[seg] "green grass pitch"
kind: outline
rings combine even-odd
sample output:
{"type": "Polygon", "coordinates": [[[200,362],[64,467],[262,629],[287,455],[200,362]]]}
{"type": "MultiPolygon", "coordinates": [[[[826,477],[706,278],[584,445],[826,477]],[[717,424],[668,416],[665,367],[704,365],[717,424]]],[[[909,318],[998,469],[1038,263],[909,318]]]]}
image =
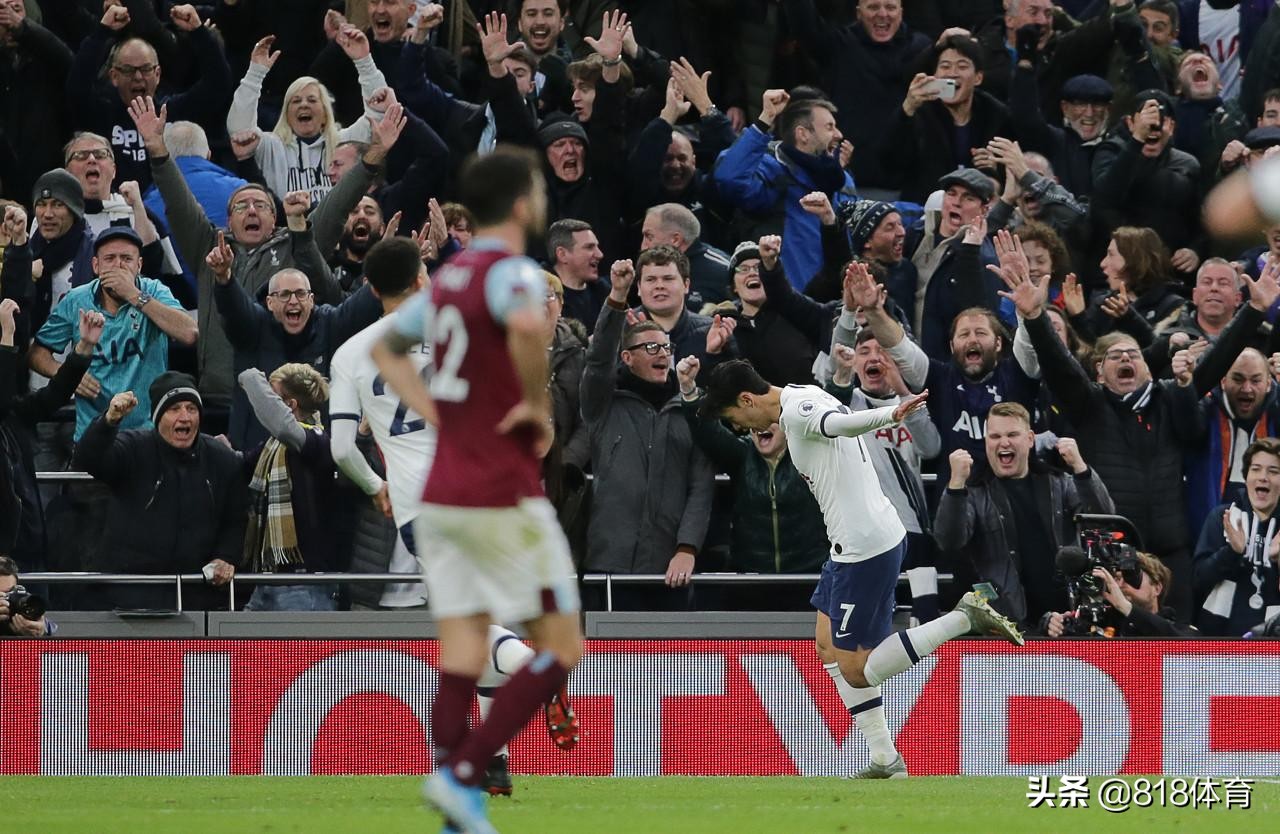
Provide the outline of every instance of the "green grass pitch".
{"type": "MultiPolygon", "coordinates": [[[[490,801],[491,818],[502,834],[793,834],[925,832],[1004,834],[1027,832],[1194,832],[1198,834],[1273,830],[1280,810],[1280,781],[1254,783],[1251,809],[1134,809],[1116,815],[1092,806],[1088,809],[1026,808],[1026,778],[924,777],[892,782],[859,782],[826,778],[590,778],[517,776],[515,796],[490,801]]],[[[440,831],[439,817],[425,810],[419,800],[419,779],[411,777],[362,777],[82,778],[0,777],[0,808],[4,808],[2,831],[32,834],[223,834],[331,834],[419,834],[440,831]]]]}

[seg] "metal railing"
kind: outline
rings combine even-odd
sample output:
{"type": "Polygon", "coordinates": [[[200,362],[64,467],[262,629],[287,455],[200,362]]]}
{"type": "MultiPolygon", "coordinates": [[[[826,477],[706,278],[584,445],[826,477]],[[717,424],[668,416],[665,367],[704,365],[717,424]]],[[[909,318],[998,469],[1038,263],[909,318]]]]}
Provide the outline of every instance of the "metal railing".
{"type": "MultiPolygon", "coordinates": [[[[207,584],[203,574],[115,574],[95,572],[43,572],[21,574],[23,584],[70,585],[119,584],[174,585],[176,594],[176,611],[183,611],[183,584],[207,584]]],[[[419,573],[237,573],[227,584],[229,592],[228,610],[236,610],[236,582],[268,585],[414,583],[422,582],[419,573]]],[[[693,584],[724,585],[814,585],[820,578],[821,574],[769,574],[711,572],[691,575],[693,584]]],[[[605,586],[606,611],[613,611],[613,586],[618,585],[659,585],[665,583],[665,574],[644,574],[626,575],[602,573],[592,573],[581,576],[584,584],[605,586]]],[[[952,574],[938,574],[939,583],[953,582],[952,574]]],[[[907,582],[907,574],[899,574],[898,584],[907,582]]]]}

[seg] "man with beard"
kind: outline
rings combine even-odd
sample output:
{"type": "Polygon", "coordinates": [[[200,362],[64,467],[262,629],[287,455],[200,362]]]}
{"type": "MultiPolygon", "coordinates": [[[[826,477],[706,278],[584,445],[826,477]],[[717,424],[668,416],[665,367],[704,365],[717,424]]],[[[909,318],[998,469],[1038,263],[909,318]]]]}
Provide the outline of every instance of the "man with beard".
{"type": "Polygon", "coordinates": [[[1056,407],[1076,429],[1081,452],[1105,481],[1119,513],[1133,522],[1146,549],[1159,557],[1173,574],[1171,601],[1184,623],[1192,612],[1191,535],[1187,523],[1183,477],[1186,470],[1186,454],[1204,443],[1204,414],[1198,403],[1223,377],[1280,293],[1276,270],[1268,270],[1258,282],[1245,278],[1249,299],[1217,341],[1189,371],[1184,353],[1172,380],[1155,381],[1135,340],[1127,334],[1111,333],[1099,339],[1094,348],[1094,383],[1056,335],[1043,311],[1048,295],[1048,279],[1032,282],[1025,266],[1014,259],[1002,261],[1001,273],[1039,359],[1040,369],[1056,407]]]}
{"type": "Polygon", "coordinates": [[[969,308],[960,312],[951,323],[949,360],[927,357],[921,348],[905,336],[903,329],[885,310],[881,291],[861,264],[851,264],[847,273],[848,297],[866,315],[866,325],[897,366],[908,389],[916,392],[927,389],[931,392],[929,410],[941,438],[941,453],[946,456],[957,449],[964,449],[975,457],[985,454],[986,414],[995,403],[1010,401],[1020,403],[1030,411],[1035,409],[1039,382],[1027,376],[1013,357],[1000,358],[1004,350],[1004,328],[988,308],[969,308]]]}
{"type": "MultiPolygon", "coordinates": [[[[1276,384],[1271,378],[1266,357],[1252,347],[1243,350],[1219,385],[1200,402],[1206,423],[1205,435],[1199,448],[1188,455],[1186,487],[1189,529],[1192,535],[1197,535],[1214,506],[1223,502],[1244,502],[1247,467],[1243,459],[1246,450],[1255,440],[1280,434],[1280,401],[1276,384]]],[[[1189,355],[1178,354],[1174,369],[1185,374],[1190,363],[1189,355]]]]}
{"type": "Polygon", "coordinates": [[[595,476],[584,571],[588,572],[666,574],[666,587],[632,586],[614,589],[613,606],[646,610],[689,610],[693,604],[692,574],[708,528],[714,483],[711,464],[694,440],[680,406],[679,389],[672,373],[674,362],[672,339],[656,321],[643,321],[627,328],[627,297],[637,272],[630,261],[615,261],[611,270],[611,290],[597,322],[588,352],[581,388],[581,410],[589,431],[595,476]]]}
{"type": "Polygon", "coordinates": [[[1062,87],[1060,105],[1063,126],[1053,126],[1043,115],[1039,101],[1039,91],[1033,70],[1020,66],[1014,73],[1010,96],[1010,108],[1014,126],[1020,145],[1024,150],[1043,154],[1049,161],[1063,186],[1075,195],[1090,195],[1093,189],[1092,165],[1094,153],[1103,139],[1107,126],[1109,108],[1114,95],[1113,87],[1103,78],[1088,73],[1069,78],[1062,87]]]}
{"type": "MultiPolygon", "coordinates": [[[[367,284],[337,306],[316,305],[308,276],[297,269],[284,269],[272,276],[265,288],[265,306],[252,298],[238,282],[231,280],[236,254],[220,233],[218,243],[205,260],[215,280],[214,299],[227,336],[235,351],[234,364],[236,376],[248,368],[277,368],[292,361],[310,364],[326,377],[333,354],[343,342],[378,319],[382,313],[380,301],[367,284]]],[[[231,404],[230,424],[227,435],[235,449],[247,450],[266,439],[267,434],[257,419],[242,388],[238,385],[231,404]]]]}
{"type": "Polygon", "coordinates": [[[823,267],[820,221],[801,206],[800,199],[814,191],[825,193],[835,208],[856,198],[853,180],[841,165],[837,151],[844,137],[836,125],[836,106],[822,99],[804,99],[793,103],[785,90],[775,89],[764,92],[761,115],[715,163],[715,180],[722,196],[751,218],[753,230],[766,234],[779,234],[789,242],[783,256],[784,271],[795,289],[802,290],[823,267]],[[772,141],[770,132],[775,126],[781,141],[772,141]]]}
{"type": "Polygon", "coordinates": [[[1161,239],[1180,246],[1173,253],[1171,263],[1180,273],[1191,274],[1198,268],[1206,238],[1200,224],[1200,165],[1193,156],[1170,146],[1176,127],[1173,100],[1163,91],[1151,89],[1137,94],[1133,113],[1125,117],[1123,125],[1097,149],[1093,163],[1094,189],[1092,211],[1106,230],[1128,225],[1154,229],[1161,239]]]}
{"type": "MultiPolygon", "coordinates": [[[[123,5],[111,5],[105,10],[100,25],[82,41],[67,82],[67,96],[76,126],[111,138],[120,180],[135,180],[144,191],[151,183],[152,174],[144,141],[131,119],[127,107],[137,97],[156,97],[162,74],[158,56],[152,45],[136,36],[112,45],[115,38],[130,22],[129,13],[123,5]],[[114,92],[100,95],[98,80],[105,61],[109,63],[106,75],[114,92]]],[[[157,105],[164,105],[172,119],[194,121],[209,130],[220,130],[233,89],[231,72],[214,31],[204,26],[194,6],[182,5],[171,8],[170,17],[184,36],[195,63],[197,81],[189,90],[157,98],[157,105]]]]}
{"type": "MultiPolygon", "coordinates": [[[[134,390],[143,391],[167,369],[169,338],[189,347],[197,342],[198,331],[195,321],[184,311],[162,282],[140,275],[142,243],[136,232],[128,226],[110,226],[95,238],[92,265],[97,279],[73,289],[57,304],[37,333],[28,358],[32,370],[51,379],[62,365],[60,359],[74,343],[74,334],[81,310],[102,313],[106,322],[92,361],[76,391],[76,435],[77,440],[95,417],[106,411],[116,393],[134,390]]],[[[128,427],[149,427],[150,410],[145,395],[142,400],[143,409],[129,420],[128,427]]]]}
{"type": "Polygon", "coordinates": [[[382,239],[385,229],[382,211],[378,203],[373,197],[365,195],[348,216],[336,251],[330,260],[334,278],[340,285],[345,296],[357,291],[362,284],[364,258],[373,245],[382,239]]]}

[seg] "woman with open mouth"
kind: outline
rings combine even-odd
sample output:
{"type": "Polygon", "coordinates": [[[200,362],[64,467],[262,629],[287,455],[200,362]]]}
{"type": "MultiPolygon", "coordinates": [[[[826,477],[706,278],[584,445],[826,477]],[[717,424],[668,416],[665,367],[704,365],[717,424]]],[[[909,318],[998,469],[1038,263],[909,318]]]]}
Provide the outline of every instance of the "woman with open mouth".
{"type": "MultiPolygon", "coordinates": [[[[310,192],[313,206],[333,187],[328,172],[335,148],[346,142],[370,143],[371,139],[370,123],[364,119],[345,129],[335,120],[332,95],[322,82],[311,76],[298,77],[286,90],[283,109],[272,132],[266,134],[257,128],[259,99],[264,80],[281,53],[270,51],[276,36],[268,35],[257,42],[252,52],[248,69],[235,93],[226,123],[228,134],[256,133],[258,138],[253,154],[268,187],[277,195],[306,190],[310,192]]],[[[363,33],[349,26],[337,39],[357,68],[362,96],[367,102],[387,81],[369,55],[369,44],[363,33]]]]}

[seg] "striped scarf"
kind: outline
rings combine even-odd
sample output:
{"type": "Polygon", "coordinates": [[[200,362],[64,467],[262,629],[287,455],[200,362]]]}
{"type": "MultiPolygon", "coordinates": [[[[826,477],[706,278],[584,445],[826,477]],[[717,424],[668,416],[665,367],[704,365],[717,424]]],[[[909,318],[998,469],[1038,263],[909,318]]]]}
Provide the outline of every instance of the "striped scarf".
{"type": "Polygon", "coordinates": [[[249,486],[249,509],[245,540],[245,561],[253,572],[273,573],[285,566],[302,565],[303,558],[298,546],[297,534],[291,499],[291,484],[287,463],[287,447],[277,439],[271,437],[265,444],[256,464],[249,486]]]}

